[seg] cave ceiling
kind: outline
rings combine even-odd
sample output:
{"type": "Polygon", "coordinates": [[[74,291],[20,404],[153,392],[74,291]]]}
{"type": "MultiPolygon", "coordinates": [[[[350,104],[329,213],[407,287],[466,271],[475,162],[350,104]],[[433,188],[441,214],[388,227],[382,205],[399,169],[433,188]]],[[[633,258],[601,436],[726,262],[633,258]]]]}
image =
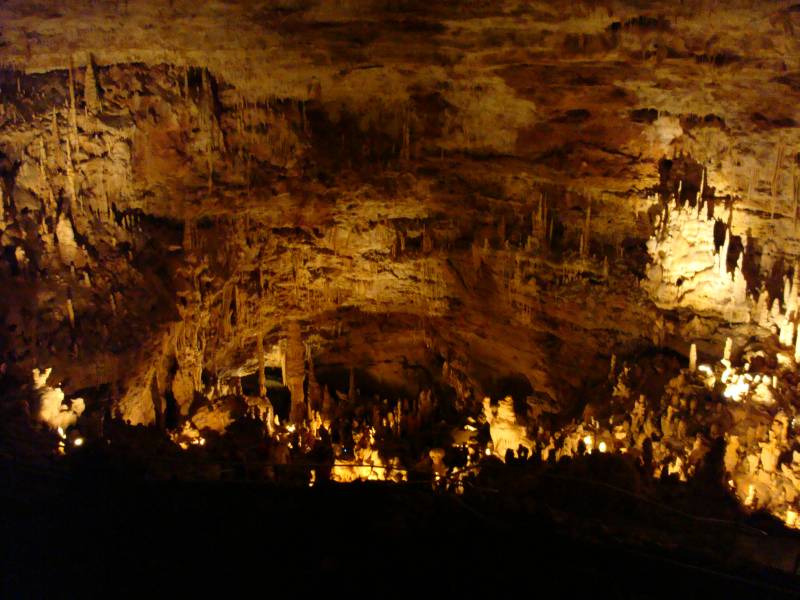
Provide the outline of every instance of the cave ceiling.
{"type": "Polygon", "coordinates": [[[117,410],[135,423],[155,420],[150,395],[171,393],[185,411],[210,380],[243,378],[258,370],[260,346],[266,366],[287,368],[299,351],[333,382],[352,367],[368,385],[402,395],[443,383],[474,399],[517,381],[536,402],[571,408],[607,379],[610,362],[657,347],[686,357],[693,342],[702,354],[720,355],[727,336],[742,340],[772,336],[776,324],[757,315],[758,304],[781,300],[797,254],[797,100],[800,93],[796,5],[777,2],[420,2],[413,0],[313,0],[185,2],[7,0],[0,5],[0,169],[2,173],[5,310],[3,335],[9,369],[24,373],[48,367],[67,393],[108,386],[117,410]],[[713,248],[709,259],[686,253],[691,269],[674,260],[694,235],[713,248]]]}

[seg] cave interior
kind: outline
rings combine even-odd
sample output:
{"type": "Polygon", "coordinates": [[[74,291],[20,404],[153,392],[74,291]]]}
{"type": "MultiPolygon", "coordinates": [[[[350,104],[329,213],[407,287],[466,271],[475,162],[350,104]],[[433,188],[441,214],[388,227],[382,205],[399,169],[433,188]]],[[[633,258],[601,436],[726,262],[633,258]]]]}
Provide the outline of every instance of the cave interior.
{"type": "Polygon", "coordinates": [[[479,586],[496,591],[534,576],[571,579],[570,593],[620,597],[798,597],[800,565],[800,5],[780,0],[549,0],[168,0],[4,0],[0,8],[0,459],[4,483],[2,595],[10,597],[123,593],[141,584],[130,565],[180,592],[210,579],[209,563],[228,586],[248,575],[276,581],[291,573],[295,588],[341,584],[479,586]]]}

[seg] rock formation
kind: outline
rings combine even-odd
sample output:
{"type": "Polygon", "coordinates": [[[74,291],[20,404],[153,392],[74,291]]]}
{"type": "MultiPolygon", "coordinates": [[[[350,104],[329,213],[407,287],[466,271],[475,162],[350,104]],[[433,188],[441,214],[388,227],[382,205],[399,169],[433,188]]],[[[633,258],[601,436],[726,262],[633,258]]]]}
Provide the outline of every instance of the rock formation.
{"type": "Polygon", "coordinates": [[[800,67],[794,47],[799,11],[779,3],[580,2],[558,7],[548,2],[409,2],[153,3],[63,3],[43,17],[25,0],[0,4],[0,200],[3,378],[9,407],[35,406],[30,419],[103,440],[108,422],[135,430],[139,425],[189,451],[214,451],[226,436],[253,436],[266,478],[300,457],[314,464],[314,478],[403,480],[410,469],[463,484],[481,457],[554,460],[598,453],[625,454],[654,478],[692,479],[722,439],[726,472],[743,507],[759,504],[787,521],[798,509],[797,371],[800,360],[800,234],[797,229],[800,67]]]}

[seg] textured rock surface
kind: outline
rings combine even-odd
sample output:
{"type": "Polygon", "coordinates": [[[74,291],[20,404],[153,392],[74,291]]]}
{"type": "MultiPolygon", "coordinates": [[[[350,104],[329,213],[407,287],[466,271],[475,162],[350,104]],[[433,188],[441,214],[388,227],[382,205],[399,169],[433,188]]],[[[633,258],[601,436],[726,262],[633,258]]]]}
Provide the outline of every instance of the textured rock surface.
{"type": "MultiPolygon", "coordinates": [[[[376,400],[375,415],[359,417],[378,431],[415,431],[433,410],[480,416],[483,397],[514,399],[501,404],[502,420],[530,450],[535,430],[583,415],[591,424],[592,403],[637,400],[609,384],[609,367],[656,355],[681,356],[643,395],[658,402],[695,343],[699,360],[718,357],[726,338],[766,347],[765,360],[775,360],[778,348],[789,358],[769,374],[787,381],[778,403],[793,416],[798,280],[798,125],[797,9],[785,3],[730,2],[636,3],[459,2],[292,0],[277,2],[64,2],[47,7],[11,0],[0,5],[0,148],[4,363],[8,378],[27,386],[33,369],[52,369],[49,384],[86,399],[86,411],[177,431],[189,417],[197,428],[224,431],[242,408],[226,398],[258,398],[245,404],[268,414],[282,384],[292,397],[281,420],[334,422],[347,401],[376,400]]],[[[776,459],[773,439],[763,434],[760,462],[770,477],[788,466],[776,459]]],[[[768,405],[777,386],[754,383],[751,391],[768,405]]],[[[366,441],[357,451],[385,465],[366,441]]],[[[672,431],[672,413],[659,423],[660,436],[672,431]]]]}

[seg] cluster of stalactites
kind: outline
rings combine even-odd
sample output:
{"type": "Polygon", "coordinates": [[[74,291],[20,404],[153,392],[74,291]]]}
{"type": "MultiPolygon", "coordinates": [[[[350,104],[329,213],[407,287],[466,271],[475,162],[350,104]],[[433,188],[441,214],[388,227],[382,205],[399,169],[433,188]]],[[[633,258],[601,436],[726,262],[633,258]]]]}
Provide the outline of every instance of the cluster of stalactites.
{"type": "Polygon", "coordinates": [[[800,340],[798,322],[800,318],[800,264],[795,264],[792,277],[784,276],[784,282],[782,298],[773,298],[770,305],[768,290],[762,289],[753,311],[754,315],[754,321],[764,328],[772,329],[778,336],[781,345],[794,348],[795,361],[800,362],[800,340]]]}

